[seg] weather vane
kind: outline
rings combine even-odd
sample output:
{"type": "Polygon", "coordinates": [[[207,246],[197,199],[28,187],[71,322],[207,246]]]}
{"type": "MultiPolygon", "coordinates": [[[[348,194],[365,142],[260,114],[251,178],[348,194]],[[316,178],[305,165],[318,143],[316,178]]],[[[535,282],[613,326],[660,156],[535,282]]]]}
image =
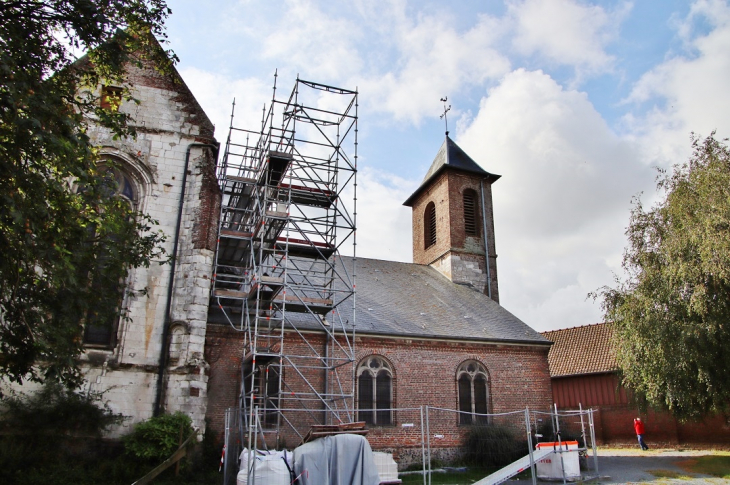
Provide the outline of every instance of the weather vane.
{"type": "Polygon", "coordinates": [[[448,99],[447,97],[444,97],[440,99],[444,104],[444,112],[440,116],[441,119],[444,119],[445,123],[445,127],[446,129],[445,133],[448,137],[449,132],[448,129],[447,112],[451,109],[451,105],[446,106],[446,103],[448,99]]]}

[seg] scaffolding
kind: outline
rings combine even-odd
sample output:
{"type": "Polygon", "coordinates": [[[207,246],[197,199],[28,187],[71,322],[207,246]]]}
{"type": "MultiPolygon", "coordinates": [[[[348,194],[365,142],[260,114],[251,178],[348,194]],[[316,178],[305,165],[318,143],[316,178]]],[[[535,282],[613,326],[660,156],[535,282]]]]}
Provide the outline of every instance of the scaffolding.
{"type": "Polygon", "coordinates": [[[357,138],[357,92],[298,79],[289,97],[278,100],[275,74],[272,100],[268,108],[264,108],[259,132],[234,127],[235,100],[231,115],[230,129],[218,175],[222,197],[212,296],[219,317],[243,334],[240,404],[240,443],[248,443],[248,449],[279,442],[282,433],[302,439],[311,425],[353,422],[353,373],[355,326],[355,257],[348,261],[348,268],[339,256],[344,244],[352,244],[352,256],[355,249],[357,138]],[[340,310],[347,304],[351,321],[341,317],[340,310]]]}

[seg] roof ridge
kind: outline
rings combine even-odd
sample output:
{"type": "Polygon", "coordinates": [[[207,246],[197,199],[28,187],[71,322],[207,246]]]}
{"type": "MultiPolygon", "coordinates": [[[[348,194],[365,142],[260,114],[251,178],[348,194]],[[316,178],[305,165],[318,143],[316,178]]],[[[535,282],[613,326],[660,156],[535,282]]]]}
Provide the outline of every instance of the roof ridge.
{"type": "Polygon", "coordinates": [[[544,334],[552,332],[559,332],[563,331],[576,329],[580,328],[591,327],[606,325],[611,325],[612,322],[596,322],[598,323],[594,323],[582,325],[576,325],[572,327],[568,327],[560,329],[556,329],[546,330],[539,333],[544,334]]]}

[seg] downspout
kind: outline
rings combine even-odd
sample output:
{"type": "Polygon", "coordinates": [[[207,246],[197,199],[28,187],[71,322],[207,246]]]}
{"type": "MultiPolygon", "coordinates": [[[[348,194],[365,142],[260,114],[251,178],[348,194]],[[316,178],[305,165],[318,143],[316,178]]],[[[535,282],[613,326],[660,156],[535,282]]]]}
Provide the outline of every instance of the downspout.
{"type": "Polygon", "coordinates": [[[480,180],[481,202],[482,213],[483,227],[483,232],[485,252],[486,267],[487,279],[487,294],[490,299],[492,299],[491,283],[490,268],[489,253],[487,225],[485,206],[484,189],[483,184],[483,180],[484,179],[480,180]]]}
{"type": "Polygon", "coordinates": [[[159,416],[162,412],[162,405],[164,392],[163,385],[165,376],[169,350],[169,332],[172,319],[171,310],[178,251],[181,224],[184,205],[190,154],[192,147],[209,148],[214,151],[214,155],[216,162],[218,156],[219,144],[193,142],[188,145],[186,152],[178,211],[171,262],[171,267],[166,301],[165,314],[157,379],[157,388],[153,412],[153,416],[159,416]]]}

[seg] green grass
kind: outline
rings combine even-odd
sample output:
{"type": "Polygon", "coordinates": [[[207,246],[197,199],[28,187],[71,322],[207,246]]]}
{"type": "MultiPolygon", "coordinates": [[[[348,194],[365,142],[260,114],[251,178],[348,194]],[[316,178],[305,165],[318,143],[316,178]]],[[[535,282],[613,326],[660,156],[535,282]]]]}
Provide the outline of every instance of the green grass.
{"type": "MultiPolygon", "coordinates": [[[[493,468],[470,468],[464,472],[433,472],[431,476],[431,483],[435,485],[469,485],[487,476],[496,470],[493,468]]],[[[404,485],[410,485],[423,484],[423,475],[419,474],[410,474],[406,475],[398,475],[404,485]]]]}
{"type": "Polygon", "coordinates": [[[688,476],[671,470],[657,469],[652,470],[647,470],[649,473],[658,478],[684,479],[685,481],[692,478],[688,476]]]}
{"type": "Polygon", "coordinates": [[[713,455],[709,456],[702,456],[680,461],[676,464],[686,471],[693,473],[710,475],[721,478],[730,479],[730,456],[724,455],[713,455]]]}

